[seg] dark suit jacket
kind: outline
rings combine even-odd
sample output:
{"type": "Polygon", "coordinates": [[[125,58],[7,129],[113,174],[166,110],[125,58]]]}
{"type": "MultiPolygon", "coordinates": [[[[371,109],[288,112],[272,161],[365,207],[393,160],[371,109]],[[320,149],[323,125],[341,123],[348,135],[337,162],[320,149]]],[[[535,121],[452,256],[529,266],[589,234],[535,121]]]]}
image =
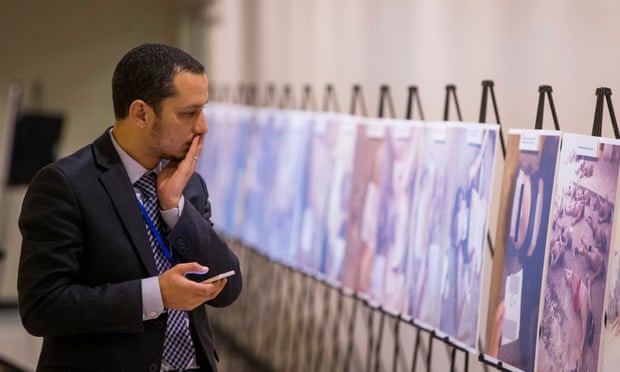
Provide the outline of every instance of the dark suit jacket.
{"type": "MultiPolygon", "coordinates": [[[[166,318],[165,312],[156,320],[142,321],[141,279],[158,274],[134,191],[125,170],[106,130],[94,143],[44,168],[33,178],[23,203],[19,224],[23,238],[18,279],[19,309],[23,324],[31,334],[44,337],[37,370],[158,371],[161,364],[166,318]]],[[[177,224],[167,235],[176,262],[197,261],[209,267],[212,274],[234,269],[238,274],[231,277],[221,294],[207,304],[218,307],[227,306],[235,300],[241,291],[242,281],[237,257],[215,233],[210,222],[210,206],[206,185],[199,175],[193,174],[184,191],[185,207],[177,224]]],[[[200,306],[189,313],[190,325],[199,363],[216,369],[216,355],[205,307],[200,306]]]]}

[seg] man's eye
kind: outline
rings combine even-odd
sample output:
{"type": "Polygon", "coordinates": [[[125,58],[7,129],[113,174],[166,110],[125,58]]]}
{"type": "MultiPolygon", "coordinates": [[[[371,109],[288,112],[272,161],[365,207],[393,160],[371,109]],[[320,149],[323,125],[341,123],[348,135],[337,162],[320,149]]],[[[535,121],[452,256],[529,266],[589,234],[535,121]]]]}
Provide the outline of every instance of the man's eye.
{"type": "Polygon", "coordinates": [[[194,117],[197,113],[197,111],[190,111],[192,112],[187,112],[186,111],[185,116],[190,117],[194,117]]]}

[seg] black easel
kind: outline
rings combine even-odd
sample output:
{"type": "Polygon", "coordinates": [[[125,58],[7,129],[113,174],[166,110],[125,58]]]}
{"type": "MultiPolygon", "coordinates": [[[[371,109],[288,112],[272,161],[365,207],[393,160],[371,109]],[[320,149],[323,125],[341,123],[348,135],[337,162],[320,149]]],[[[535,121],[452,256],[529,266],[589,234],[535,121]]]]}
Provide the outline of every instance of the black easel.
{"type": "Polygon", "coordinates": [[[506,149],[505,142],[501,126],[501,122],[499,116],[496,100],[493,88],[494,86],[494,82],[490,80],[483,80],[482,83],[482,92],[481,105],[479,119],[479,123],[486,123],[486,119],[487,107],[488,96],[490,95],[493,109],[495,117],[495,123],[499,125],[499,135],[503,158],[507,157],[506,156],[506,149]]]}
{"type": "MultiPolygon", "coordinates": [[[[358,295],[354,292],[350,294],[341,287],[340,290],[341,295],[338,301],[342,301],[343,298],[349,294],[352,299],[352,307],[350,319],[349,318],[347,349],[344,364],[343,371],[348,372],[350,367],[352,356],[353,358],[355,322],[356,323],[358,304],[361,300],[358,295]]],[[[360,85],[354,85],[353,88],[351,100],[351,107],[350,111],[351,115],[356,115],[358,105],[358,101],[361,108],[361,112],[363,116],[368,116],[368,114],[362,92],[362,89],[360,85]]],[[[339,302],[339,307],[335,327],[338,327],[338,325],[342,316],[342,303],[339,302]]],[[[333,361],[334,362],[332,370],[339,370],[336,368],[338,360],[335,357],[333,361]]],[[[336,346],[336,357],[338,354],[337,352],[339,347],[337,341],[336,346]]]]}
{"type": "Polygon", "coordinates": [[[380,87],[380,93],[378,113],[379,118],[385,118],[385,109],[386,101],[391,113],[391,117],[395,119],[395,111],[392,99],[390,93],[389,86],[385,85],[380,87]]]}
{"type": "Polygon", "coordinates": [[[274,85],[270,83],[266,86],[266,90],[263,103],[262,105],[265,107],[273,107],[275,103],[275,85],[274,85]]]}
{"type": "MultiPolygon", "coordinates": [[[[267,262],[271,262],[274,269],[271,276],[271,280],[265,288],[273,288],[273,293],[280,294],[271,302],[267,300],[266,310],[263,314],[268,323],[274,323],[272,328],[266,336],[267,340],[265,343],[264,355],[267,355],[271,365],[275,365],[279,358],[279,350],[290,347],[290,343],[284,338],[280,330],[282,326],[289,323],[291,319],[291,311],[289,302],[282,299],[288,298],[292,290],[292,281],[285,281],[288,272],[294,272],[291,268],[266,256],[267,262]],[[272,322],[271,319],[282,319],[278,322],[272,322]],[[283,348],[282,343],[285,343],[283,348]]],[[[285,109],[292,108],[293,104],[292,92],[289,85],[285,85],[282,90],[277,106],[280,109],[285,109]]],[[[274,84],[268,84],[265,99],[264,106],[268,107],[272,107],[276,106],[276,90],[274,84]]],[[[283,358],[285,365],[287,361],[286,356],[283,358]]]]}
{"type": "MultiPolygon", "coordinates": [[[[312,345],[314,325],[314,317],[312,313],[314,308],[315,298],[311,285],[317,282],[315,277],[308,274],[301,270],[299,270],[295,273],[301,276],[301,292],[298,297],[296,314],[302,314],[302,318],[299,327],[294,327],[295,331],[292,335],[292,346],[290,350],[291,354],[285,370],[295,371],[299,367],[303,358],[307,364],[305,369],[309,371],[312,360],[312,354],[311,350],[303,350],[303,345],[300,340],[304,339],[306,345],[312,345]]],[[[300,110],[310,110],[310,104],[316,111],[316,103],[311,86],[308,83],[304,88],[301,99],[300,110]]]]}
{"type": "MultiPolygon", "coordinates": [[[[407,120],[413,120],[413,110],[414,104],[417,104],[419,116],[421,120],[424,120],[424,115],[419,95],[417,86],[408,86],[408,95],[405,116],[407,120]]],[[[394,343],[394,348],[392,362],[392,371],[395,372],[398,370],[398,364],[400,353],[400,328],[401,322],[406,322],[400,313],[394,315],[395,321],[393,330],[395,342],[394,343]]],[[[416,329],[416,338],[414,355],[412,363],[412,371],[415,371],[415,366],[417,359],[417,352],[420,342],[421,328],[415,326],[414,322],[410,322],[416,329]]],[[[375,367],[378,368],[378,362],[375,367]]]]}
{"type": "Polygon", "coordinates": [[[292,91],[290,85],[286,84],[288,85],[284,85],[283,89],[282,96],[279,103],[278,108],[283,109],[291,109],[295,108],[293,101],[292,91]]]}
{"type": "MultiPolygon", "coordinates": [[[[413,85],[408,87],[408,93],[405,117],[408,121],[413,119],[413,111],[414,105],[417,105],[420,120],[424,120],[424,115],[418,90],[418,87],[413,85]]],[[[395,315],[396,318],[393,331],[395,339],[392,366],[392,371],[397,372],[400,353],[400,328],[401,322],[405,322],[405,321],[400,313],[395,315]]],[[[415,326],[414,322],[412,321],[409,323],[412,324],[416,330],[416,339],[412,364],[412,371],[415,371],[415,365],[417,361],[417,354],[420,343],[421,328],[415,326]]]]}
{"type": "Polygon", "coordinates": [[[444,104],[444,108],[443,121],[449,121],[450,98],[453,97],[454,102],[458,121],[462,121],[462,117],[456,93],[456,86],[451,84],[446,85],[446,91],[444,104]]]}
{"type": "MultiPolygon", "coordinates": [[[[256,347],[256,354],[264,358],[264,362],[268,364],[273,364],[269,357],[271,354],[272,348],[275,342],[275,333],[273,329],[269,329],[268,332],[257,332],[254,347],[256,347]]],[[[261,296],[255,305],[258,309],[256,322],[259,324],[273,324],[268,322],[272,315],[273,311],[269,296],[261,296]]],[[[257,271],[261,276],[256,280],[261,283],[261,288],[273,288],[279,284],[276,269],[269,272],[261,271],[257,271]]],[[[275,100],[275,86],[272,84],[266,84],[263,100],[260,104],[261,107],[273,107],[275,100]]],[[[256,247],[251,247],[257,256],[264,260],[263,265],[268,266],[273,265],[270,259],[259,251],[256,247]]],[[[252,131],[257,130],[253,126],[252,131]]]]}
{"type": "Polygon", "coordinates": [[[340,108],[338,102],[337,96],[332,85],[328,84],[329,85],[326,85],[322,111],[326,112],[331,111],[336,112],[340,112],[340,108]],[[333,102],[333,110],[331,109],[330,108],[330,102],[333,102]]]}
{"type": "Polygon", "coordinates": [[[231,103],[236,104],[243,104],[243,103],[245,99],[246,88],[244,83],[239,83],[236,90],[237,91],[232,92],[231,103]]]}
{"type": "MultiPolygon", "coordinates": [[[[384,327],[386,313],[380,306],[376,309],[380,313],[379,326],[378,333],[375,348],[375,357],[374,372],[379,372],[380,370],[381,350],[381,346],[384,327]]],[[[371,328],[371,333],[373,331],[371,328]]],[[[369,349],[369,354],[371,354],[369,349]]]]}
{"type": "MultiPolygon", "coordinates": [[[[374,371],[378,372],[380,369],[381,342],[383,336],[386,312],[380,305],[373,304],[368,301],[364,300],[364,303],[369,311],[367,320],[369,333],[368,338],[368,344],[366,366],[368,372],[371,372],[373,350],[374,348],[374,371]],[[375,341],[374,332],[374,321],[375,313],[379,313],[380,317],[379,322],[379,327],[377,336],[375,341]]],[[[389,88],[386,84],[380,87],[380,93],[378,111],[378,118],[385,118],[386,106],[389,110],[392,118],[395,118],[395,111],[389,88]]]]}
{"type": "Polygon", "coordinates": [[[210,81],[208,87],[209,100],[213,102],[213,101],[220,102],[218,89],[218,83],[216,82],[210,81]]]}
{"type": "Polygon", "coordinates": [[[364,116],[368,116],[368,114],[365,103],[364,98],[362,93],[362,89],[360,85],[354,85],[353,88],[352,96],[351,101],[351,107],[350,111],[351,115],[356,115],[357,111],[356,107],[357,107],[358,100],[359,101],[361,109],[361,114],[364,116]]]}
{"type": "MultiPolygon", "coordinates": [[[[366,300],[362,300],[368,311],[367,323],[368,333],[368,343],[366,357],[366,368],[367,372],[371,372],[372,363],[373,352],[374,350],[374,370],[379,372],[380,364],[381,342],[383,336],[383,332],[386,312],[382,309],[381,305],[373,304],[366,300]],[[376,340],[375,341],[374,328],[374,321],[375,313],[379,313],[380,317],[379,322],[379,327],[376,340]]],[[[395,111],[389,88],[387,85],[382,85],[380,88],[378,111],[378,118],[385,118],[386,106],[389,110],[393,119],[395,116],[395,111]]]]}
{"type": "MultiPolygon", "coordinates": [[[[322,321],[318,331],[317,339],[319,343],[323,342],[331,316],[331,301],[332,293],[339,295],[340,291],[336,288],[326,281],[316,278],[317,282],[321,284],[324,290],[323,301],[323,310],[322,321]]],[[[332,85],[328,84],[325,88],[322,111],[327,112],[331,111],[336,112],[340,112],[337,96],[332,85]],[[331,102],[332,107],[329,106],[331,102]]],[[[324,370],[322,367],[325,359],[323,353],[323,348],[319,347],[316,355],[314,359],[314,371],[318,372],[324,370]]],[[[332,339],[336,346],[339,341],[339,325],[337,321],[333,321],[335,325],[332,332],[334,337],[332,339]]],[[[333,361],[333,366],[337,366],[337,345],[332,351],[333,361]]],[[[339,309],[336,316],[339,318],[342,311],[342,296],[338,296],[339,309]]]]}
{"type": "Polygon", "coordinates": [[[220,83],[219,85],[218,83],[216,90],[218,99],[217,100],[221,102],[230,102],[230,88],[228,84],[226,83],[220,83]]]}
{"type": "MultiPolygon", "coordinates": [[[[323,286],[324,291],[323,304],[323,313],[321,325],[318,333],[317,340],[319,344],[323,342],[329,321],[331,318],[330,314],[331,304],[331,293],[335,292],[332,286],[325,282],[321,282],[323,286]]],[[[319,372],[323,370],[322,365],[324,360],[323,355],[323,348],[319,346],[314,362],[314,371],[319,372]]],[[[332,342],[336,343],[340,341],[336,338],[332,338],[332,342]]],[[[335,328],[334,326],[334,332],[337,337],[338,333],[336,331],[337,324],[335,328]]]]}
{"type": "Polygon", "coordinates": [[[314,110],[316,111],[318,107],[311,87],[308,83],[304,87],[301,99],[300,105],[300,109],[308,111],[309,110],[314,110]]]}
{"type": "Polygon", "coordinates": [[[607,106],[610,116],[612,126],[614,133],[615,138],[618,139],[620,138],[620,134],[616,118],[611,99],[612,92],[610,88],[605,87],[601,87],[596,89],[595,93],[596,97],[596,102],[593,126],[592,131],[592,136],[602,137],[603,108],[603,103],[604,99],[607,103],[607,106]]]}
{"type": "MultiPolygon", "coordinates": [[[[264,359],[265,364],[273,364],[272,345],[273,339],[269,340],[269,336],[273,334],[273,327],[268,323],[270,315],[273,313],[273,305],[270,301],[269,295],[257,298],[258,315],[256,320],[258,324],[267,324],[267,328],[270,332],[257,332],[256,335],[257,340],[255,345],[256,349],[256,355],[264,359]]],[[[256,272],[260,274],[260,278],[256,278],[257,282],[262,283],[263,288],[274,288],[278,281],[277,272],[273,268],[273,262],[256,248],[251,248],[256,253],[256,257],[262,262],[254,264],[258,267],[270,267],[272,270],[257,270],[256,272]]]]}
{"type": "MultiPolygon", "coordinates": [[[[276,263],[283,268],[282,278],[281,282],[288,284],[281,298],[283,299],[281,305],[283,317],[283,324],[289,323],[294,330],[293,334],[286,335],[277,333],[282,336],[283,349],[288,349],[290,353],[286,353],[283,362],[284,371],[287,371],[288,361],[288,357],[291,357],[292,366],[294,369],[296,362],[293,357],[295,346],[299,345],[300,329],[292,324],[294,318],[293,316],[295,304],[302,309],[304,305],[303,301],[305,292],[303,287],[301,291],[296,287],[294,278],[299,272],[296,268],[281,262],[276,263]],[[289,298],[290,300],[283,300],[289,298]]],[[[283,88],[282,95],[279,105],[279,109],[295,109],[296,106],[294,102],[293,93],[290,85],[286,84],[283,88]]],[[[311,91],[308,86],[309,94],[311,91]]],[[[283,289],[286,286],[282,285],[283,289]]],[[[294,313],[299,314],[299,312],[294,313]]]]}
{"type": "Polygon", "coordinates": [[[554,126],[555,130],[560,130],[557,116],[553,100],[552,94],[552,87],[548,85],[541,85],[539,88],[539,97],[535,125],[535,129],[542,129],[543,120],[544,112],[544,106],[545,96],[548,99],[551,113],[554,122],[554,126]]]}
{"type": "MultiPolygon", "coordinates": [[[[254,309],[257,315],[250,327],[249,344],[255,355],[262,359],[261,362],[268,365],[273,365],[273,361],[269,357],[272,351],[272,343],[273,329],[269,329],[269,332],[261,332],[256,324],[273,324],[270,319],[274,310],[274,306],[271,302],[269,296],[260,296],[252,301],[248,301],[248,306],[243,310],[247,312],[247,308],[254,309]],[[253,331],[254,327],[258,330],[253,331]]],[[[254,280],[250,282],[255,284],[256,288],[278,288],[279,281],[277,275],[277,270],[263,270],[257,269],[263,267],[271,267],[274,263],[256,247],[246,247],[254,253],[249,257],[255,261],[251,261],[244,275],[250,279],[254,273],[254,280]]],[[[259,101],[258,88],[256,84],[252,83],[249,88],[248,92],[245,96],[246,103],[258,107],[273,107],[275,103],[275,85],[271,83],[266,84],[264,90],[263,99],[259,101]]],[[[229,88],[225,87],[226,92],[222,92],[222,86],[218,90],[219,96],[226,95],[229,88]]],[[[257,127],[251,126],[250,131],[255,131],[257,127]]],[[[273,328],[268,326],[265,328],[273,328]]]]}
{"type": "Polygon", "coordinates": [[[257,105],[258,101],[257,92],[257,87],[255,83],[248,83],[245,98],[244,104],[249,106],[253,106],[257,105]]]}
{"type": "Polygon", "coordinates": [[[420,119],[424,121],[424,115],[419,95],[417,86],[408,86],[408,95],[406,113],[405,118],[409,120],[413,118],[413,111],[414,103],[417,104],[420,119]]]}
{"type": "Polygon", "coordinates": [[[272,359],[272,365],[276,366],[276,370],[285,370],[288,355],[287,351],[291,343],[285,330],[290,329],[291,320],[288,303],[291,299],[291,290],[293,279],[287,275],[291,272],[286,267],[279,262],[271,260],[275,266],[275,270],[276,274],[279,278],[279,287],[275,288],[279,294],[274,301],[276,308],[270,314],[270,319],[278,319],[274,326],[274,342],[270,351],[272,359]]]}
{"type": "MultiPolygon", "coordinates": [[[[429,344],[426,361],[428,370],[432,370],[431,362],[432,350],[432,346],[433,339],[438,338],[445,344],[452,348],[450,352],[451,371],[455,371],[457,352],[458,351],[464,352],[464,371],[467,372],[469,367],[469,350],[455,342],[448,336],[439,337],[436,331],[432,330],[429,336],[429,344]]],[[[456,86],[451,84],[446,86],[446,90],[443,121],[449,121],[450,98],[453,98],[458,120],[459,121],[463,121],[458,100],[456,93],[456,86]]],[[[497,122],[499,123],[499,117],[495,101],[494,94],[492,90],[493,84],[491,81],[483,81],[483,93],[480,116],[480,122],[484,122],[486,118],[486,99],[485,88],[492,96],[493,103],[497,122]]],[[[489,234],[487,230],[487,238],[492,255],[493,254],[492,243],[489,234]]]]}
{"type": "Polygon", "coordinates": [[[295,359],[295,351],[299,349],[300,343],[300,339],[303,335],[304,331],[303,325],[300,327],[295,326],[293,313],[298,315],[304,313],[305,304],[304,300],[306,296],[307,286],[307,282],[301,272],[290,266],[283,263],[279,264],[287,269],[283,279],[289,284],[283,299],[287,299],[286,294],[290,297],[290,301],[282,300],[286,316],[283,318],[288,320],[289,325],[289,329],[293,329],[293,333],[283,336],[283,349],[288,349],[283,362],[283,371],[296,371],[295,367],[300,365],[300,359],[295,359]],[[297,288],[294,281],[297,276],[302,280],[301,289],[297,288]],[[296,308],[294,312],[292,308],[296,308]]]}
{"type": "MultiPolygon", "coordinates": [[[[456,93],[456,85],[450,84],[446,85],[446,89],[444,105],[443,121],[449,121],[450,105],[450,101],[451,97],[453,98],[457,116],[458,121],[462,121],[462,117],[458,100],[456,93]]],[[[432,370],[432,358],[433,340],[438,337],[434,329],[429,334],[428,348],[427,352],[426,361],[428,370],[432,370]]],[[[454,365],[456,356],[456,346],[450,342],[449,338],[445,338],[444,343],[445,343],[453,348],[450,354],[451,361],[451,365],[454,365]]]]}
{"type": "MultiPolygon", "coordinates": [[[[541,130],[543,126],[543,122],[545,101],[545,97],[547,97],[554,124],[555,131],[560,129],[552,95],[552,87],[548,85],[541,85],[538,90],[539,94],[535,124],[535,130],[541,130]]],[[[492,366],[501,371],[513,371],[505,367],[502,361],[491,359],[484,353],[480,353],[478,359],[482,363],[492,366]]]]}

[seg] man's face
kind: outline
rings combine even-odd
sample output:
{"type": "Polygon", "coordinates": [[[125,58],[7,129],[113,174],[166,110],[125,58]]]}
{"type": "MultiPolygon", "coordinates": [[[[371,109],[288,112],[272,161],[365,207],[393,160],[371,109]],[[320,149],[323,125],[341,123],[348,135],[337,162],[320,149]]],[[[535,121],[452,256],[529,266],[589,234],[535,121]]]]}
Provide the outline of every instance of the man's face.
{"type": "Polygon", "coordinates": [[[177,94],[162,101],[160,112],[154,120],[151,135],[151,146],[160,158],[175,161],[180,161],[185,157],[193,138],[197,136],[206,134],[209,129],[202,110],[208,99],[208,81],[206,75],[187,72],[181,72],[176,75],[173,81],[177,94]]]}

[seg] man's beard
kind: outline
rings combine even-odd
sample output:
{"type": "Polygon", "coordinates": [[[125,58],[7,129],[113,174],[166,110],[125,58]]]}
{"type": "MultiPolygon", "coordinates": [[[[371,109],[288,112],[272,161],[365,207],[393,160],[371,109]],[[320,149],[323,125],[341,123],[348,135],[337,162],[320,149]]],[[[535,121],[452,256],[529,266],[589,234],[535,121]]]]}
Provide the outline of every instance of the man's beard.
{"type": "Polygon", "coordinates": [[[153,129],[151,139],[152,137],[153,143],[157,146],[159,153],[159,158],[167,160],[177,162],[184,160],[185,154],[180,157],[176,155],[167,153],[161,151],[161,147],[160,145],[164,137],[163,130],[160,117],[156,115],[156,118],[153,125],[153,129]]]}

